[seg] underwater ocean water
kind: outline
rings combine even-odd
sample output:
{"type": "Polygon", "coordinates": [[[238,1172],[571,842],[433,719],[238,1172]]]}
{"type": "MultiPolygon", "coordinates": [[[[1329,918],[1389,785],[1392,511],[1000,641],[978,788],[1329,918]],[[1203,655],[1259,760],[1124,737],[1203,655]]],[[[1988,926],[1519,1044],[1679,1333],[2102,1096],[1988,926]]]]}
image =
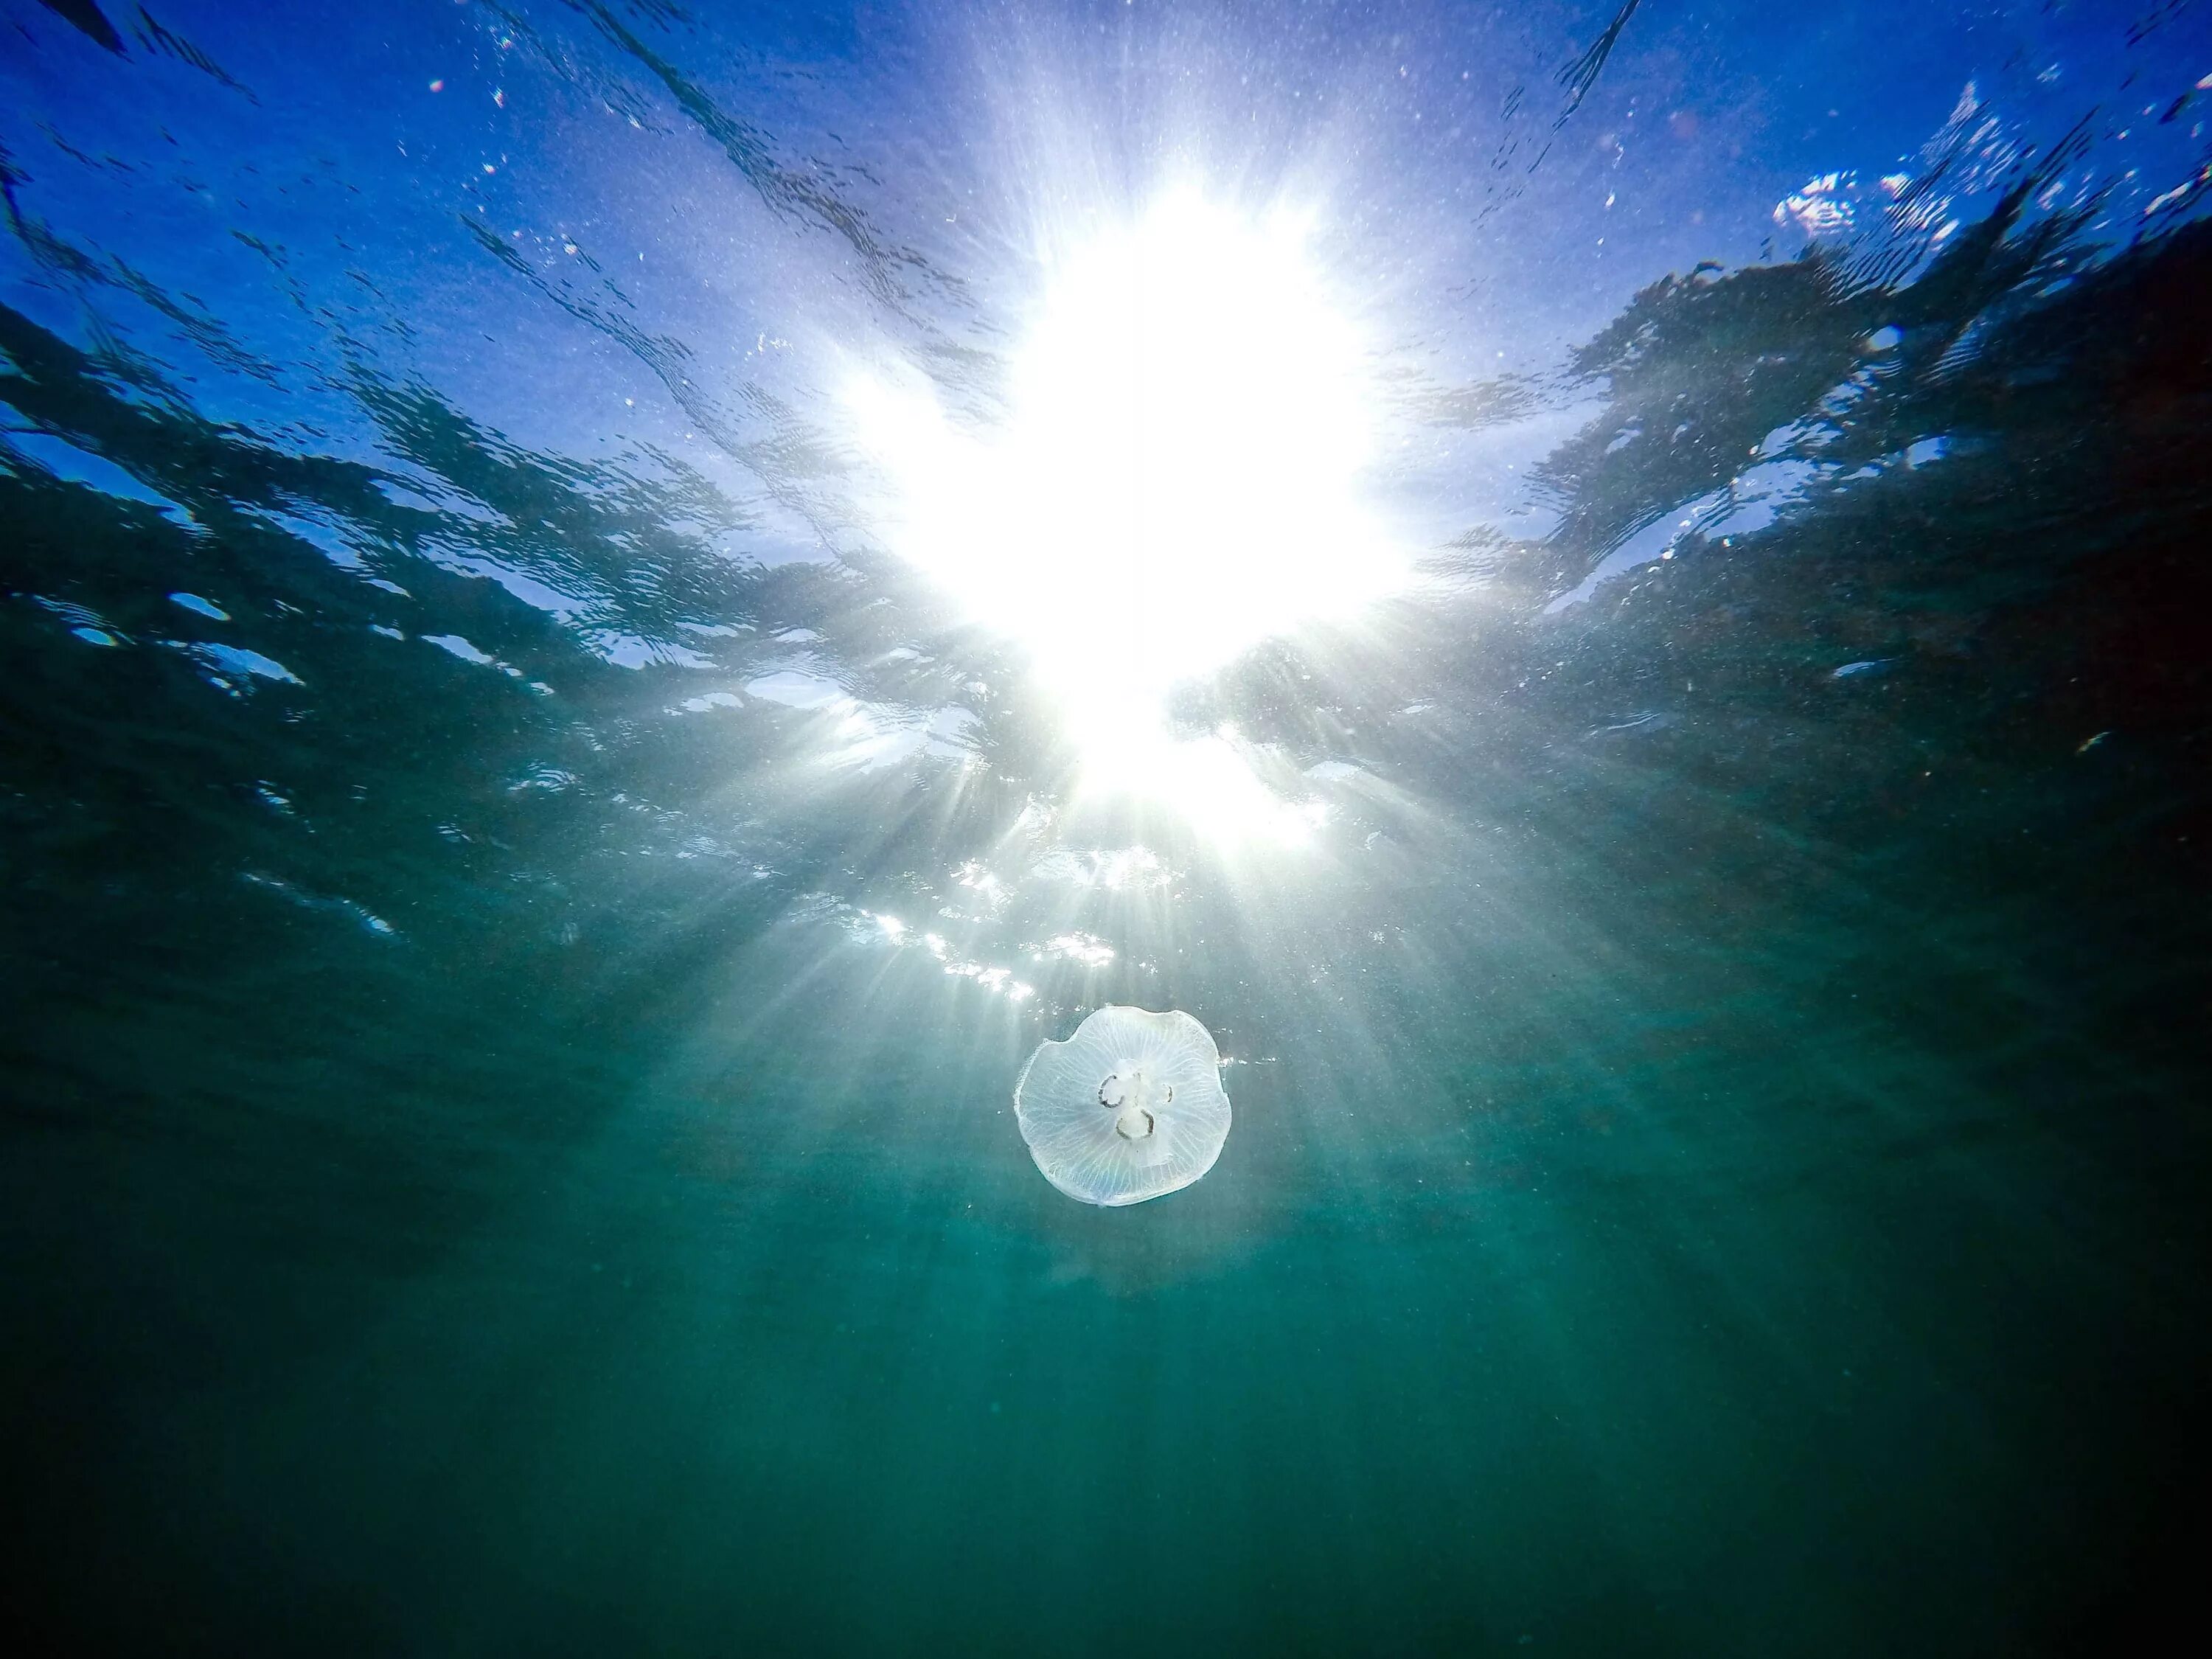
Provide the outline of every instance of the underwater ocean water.
{"type": "Polygon", "coordinates": [[[2187,0],[1168,3],[0,0],[0,1398],[12,1625],[56,1653],[2133,1655],[2203,1631],[2212,1164],[2212,8],[2187,0]],[[1031,1073],[1096,1158],[1072,1175],[1013,1092],[1032,1060],[1113,1006],[1183,1014],[1143,1075],[1031,1073]]]}

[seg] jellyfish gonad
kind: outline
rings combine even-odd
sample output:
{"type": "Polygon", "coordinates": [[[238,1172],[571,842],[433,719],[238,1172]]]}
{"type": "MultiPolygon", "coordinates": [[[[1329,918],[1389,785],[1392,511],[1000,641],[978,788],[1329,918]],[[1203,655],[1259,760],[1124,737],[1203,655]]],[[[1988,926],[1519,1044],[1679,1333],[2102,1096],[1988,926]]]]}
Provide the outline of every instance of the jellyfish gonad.
{"type": "Polygon", "coordinates": [[[1131,1205],[1179,1190],[1204,1176],[1219,1155],[1231,1125],[1231,1105],[1220,1082],[1218,1050],[1206,1029],[1189,1014],[1113,1006],[1094,1011],[1066,1041],[1041,1043],[1016,1084],[1014,1099],[1022,1133],[1039,1169],[1054,1187],[1082,1202],[1109,1206],[1131,1205]]]}

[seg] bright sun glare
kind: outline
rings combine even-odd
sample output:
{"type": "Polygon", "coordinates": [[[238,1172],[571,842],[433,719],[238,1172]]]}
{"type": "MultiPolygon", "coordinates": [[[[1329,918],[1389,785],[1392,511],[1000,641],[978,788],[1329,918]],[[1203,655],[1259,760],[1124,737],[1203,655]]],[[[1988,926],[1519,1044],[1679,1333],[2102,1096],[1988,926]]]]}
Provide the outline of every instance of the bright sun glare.
{"type": "Polygon", "coordinates": [[[1085,787],[1189,798],[1191,791],[1269,798],[1255,779],[1217,777],[1224,757],[1167,738],[1165,701],[1175,683],[1217,670],[1259,641],[1311,619],[1341,617],[1399,582],[1403,564],[1362,510],[1356,484],[1375,445],[1370,371],[1360,334],[1332,301],[1294,218],[1249,219],[1183,190],[1048,265],[1047,291],[1012,365],[1006,424],[981,436],[953,428],[927,389],[863,380],[851,394],[864,444],[886,468],[896,492],[885,526],[893,546],[956,596],[976,620],[1023,641],[1085,759],[1085,787]]]}

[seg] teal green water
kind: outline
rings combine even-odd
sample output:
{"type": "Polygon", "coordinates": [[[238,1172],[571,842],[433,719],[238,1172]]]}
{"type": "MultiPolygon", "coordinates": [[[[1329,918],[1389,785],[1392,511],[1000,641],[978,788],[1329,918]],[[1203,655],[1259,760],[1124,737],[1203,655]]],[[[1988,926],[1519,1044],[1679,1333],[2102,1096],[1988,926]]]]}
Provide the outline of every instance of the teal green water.
{"type": "MultiPolygon", "coordinates": [[[[0,1459],[19,1614],[58,1651],[362,1653],[1974,1655],[2142,1653],[2198,1608],[2208,1334],[2207,902],[2212,240],[2198,222],[2117,243],[2033,206],[2078,148],[2008,173],[1990,216],[1891,264],[1835,248],[1656,283],[1546,374],[1478,385],[1437,420],[1460,432],[1554,417],[1534,475],[1554,528],[1483,527],[1434,552],[1418,592],[1259,649],[1182,698],[1185,731],[1232,725],[1258,776],[1316,815],[1304,846],[1223,846],[1163,807],[1085,800],[1023,663],[888,556],[763,562],[770,508],[650,443],[582,454],[533,447],[367,353],[317,386],[359,428],[318,427],[305,391],[231,409],[60,295],[130,286],[48,228],[11,167],[12,299],[0,307],[0,1459]],[[1236,1125],[1216,1168],[1187,1191],[1121,1211],[1070,1203],[1031,1164],[1010,1093],[1034,1047],[1108,1002],[1191,1011],[1219,1040],[1236,1125]],[[1703,518],[1662,560],[1606,560],[1774,453],[1803,467],[1765,522],[1703,518]]],[[[755,465],[799,499],[846,462],[793,442],[755,465]]],[[[179,328],[208,314],[145,283],[179,328]]]]}
{"type": "MultiPolygon", "coordinates": [[[[1030,1034],[1011,1018],[978,1024],[933,963],[822,965],[818,950],[713,908],[677,962],[491,948],[429,962],[246,912],[202,918],[259,968],[53,982],[9,1162],[13,1410],[40,1431],[9,1453],[67,1586],[114,1585],[83,1617],[144,1640],[337,1632],[340,1645],[464,1651],[774,1646],[814,1651],[1478,1650],[1531,1638],[1565,1651],[1964,1651],[2026,1646],[2164,1556],[2131,1526],[2158,1510],[2201,1359],[2201,1139],[2186,1121],[2185,1050],[2079,993],[2079,934],[1975,863],[2083,864],[2053,827],[1942,811],[2002,774],[1923,803],[1958,851],[1895,868],[1898,838],[1701,806],[1701,880],[1634,854],[1678,828],[1632,772],[1577,793],[1613,820],[1576,838],[1559,801],[1507,814],[1514,857],[1540,826],[1544,871],[1369,952],[1189,930],[1160,1000],[1197,1004],[1275,1062],[1231,1069],[1239,1124],[1215,1174],[1178,1198],[1120,1212],[1067,1204],[1030,1169],[1004,1101],[1030,1034]]],[[[2177,942],[2140,913],[2138,947],[2177,942]]]]}

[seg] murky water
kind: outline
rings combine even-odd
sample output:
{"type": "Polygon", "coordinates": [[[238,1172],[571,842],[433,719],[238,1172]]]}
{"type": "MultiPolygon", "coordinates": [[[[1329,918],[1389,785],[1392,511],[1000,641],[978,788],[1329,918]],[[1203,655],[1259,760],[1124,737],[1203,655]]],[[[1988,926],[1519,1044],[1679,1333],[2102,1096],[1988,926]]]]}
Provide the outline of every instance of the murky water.
{"type": "Polygon", "coordinates": [[[6,962],[0,1376],[22,1612],[73,1651],[1866,1654],[2130,1653],[2191,1603],[2207,1341],[2208,585],[2212,28],[2199,7],[1771,7],[825,9],[439,3],[309,15],[16,0],[1,8],[0,960],[6,962]],[[1073,1203],[1030,1161],[1011,1097],[1029,1054],[1107,1003],[1188,1010],[1218,1040],[1235,1127],[1203,1180],[1126,1210],[1073,1203]]]}

